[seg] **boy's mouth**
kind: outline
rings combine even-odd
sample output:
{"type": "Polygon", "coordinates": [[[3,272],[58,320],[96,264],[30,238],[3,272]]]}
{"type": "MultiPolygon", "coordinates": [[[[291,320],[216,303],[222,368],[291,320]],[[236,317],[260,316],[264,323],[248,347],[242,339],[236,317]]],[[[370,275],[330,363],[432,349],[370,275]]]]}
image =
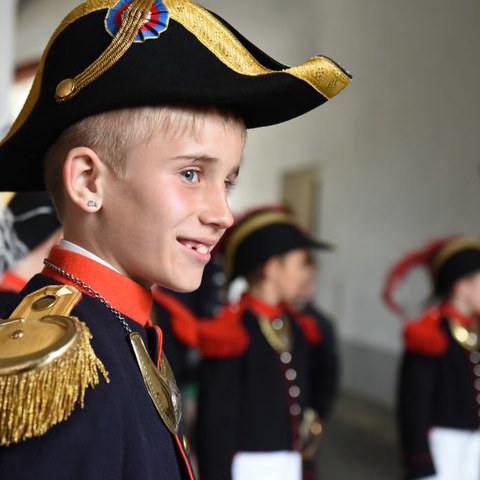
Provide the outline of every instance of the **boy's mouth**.
{"type": "Polygon", "coordinates": [[[191,240],[182,239],[178,239],[179,242],[183,245],[190,249],[194,250],[203,255],[206,255],[210,253],[214,246],[214,244],[210,242],[207,244],[191,240]]]}

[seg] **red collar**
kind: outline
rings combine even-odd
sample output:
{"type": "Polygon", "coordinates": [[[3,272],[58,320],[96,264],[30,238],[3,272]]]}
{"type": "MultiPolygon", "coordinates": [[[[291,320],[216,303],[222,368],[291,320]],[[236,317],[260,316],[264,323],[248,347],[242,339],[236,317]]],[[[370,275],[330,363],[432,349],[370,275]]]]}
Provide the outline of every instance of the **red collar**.
{"type": "Polygon", "coordinates": [[[464,326],[470,326],[474,320],[474,316],[468,316],[460,312],[450,303],[446,302],[441,305],[440,310],[442,314],[446,316],[450,319],[458,322],[464,326]]]}
{"type": "MultiPolygon", "coordinates": [[[[125,315],[143,326],[151,323],[149,315],[153,305],[152,294],[149,290],[114,270],[78,253],[58,247],[53,247],[48,257],[49,261],[82,281],[99,294],[113,307],[125,315]]],[[[45,266],[41,273],[60,282],[75,286],[87,294],[89,293],[62,275],[45,266]]]]}
{"type": "Polygon", "coordinates": [[[269,305],[259,298],[255,297],[248,293],[244,293],[240,301],[241,307],[251,310],[254,314],[265,316],[271,320],[278,318],[282,314],[283,310],[279,305],[275,306],[269,305]]]}
{"type": "Polygon", "coordinates": [[[1,281],[0,288],[1,291],[10,291],[17,292],[21,291],[27,282],[22,278],[10,271],[8,271],[3,274],[1,281]]]}

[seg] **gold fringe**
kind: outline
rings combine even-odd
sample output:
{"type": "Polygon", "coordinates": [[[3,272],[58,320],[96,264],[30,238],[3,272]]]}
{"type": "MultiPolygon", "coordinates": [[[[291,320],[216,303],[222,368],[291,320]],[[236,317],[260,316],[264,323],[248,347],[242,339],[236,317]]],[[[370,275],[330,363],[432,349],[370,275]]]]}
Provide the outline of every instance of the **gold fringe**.
{"type": "Polygon", "coordinates": [[[96,356],[90,344],[91,334],[87,326],[82,322],[78,322],[82,327],[74,344],[64,354],[45,365],[29,371],[0,376],[0,445],[5,446],[25,440],[32,437],[40,436],[53,426],[69,417],[78,402],[83,409],[86,387],[94,388],[99,382],[99,371],[109,384],[108,373],[103,364],[96,356]]]}

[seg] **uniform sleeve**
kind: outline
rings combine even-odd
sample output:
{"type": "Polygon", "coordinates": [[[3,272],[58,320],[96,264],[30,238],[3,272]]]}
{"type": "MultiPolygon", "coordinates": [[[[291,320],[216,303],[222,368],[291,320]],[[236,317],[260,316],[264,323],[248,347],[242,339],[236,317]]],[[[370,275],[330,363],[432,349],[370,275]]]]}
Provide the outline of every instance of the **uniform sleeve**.
{"type": "Polygon", "coordinates": [[[398,410],[400,434],[407,479],[418,479],[436,474],[429,445],[428,433],[431,426],[431,419],[434,396],[435,376],[437,357],[406,352],[402,360],[399,383],[399,399],[398,410]]]}
{"type": "Polygon", "coordinates": [[[219,359],[204,359],[200,367],[198,417],[197,430],[197,449],[199,465],[200,478],[207,480],[231,480],[231,465],[234,453],[238,450],[237,442],[238,434],[239,391],[241,356],[219,359]]]}
{"type": "Polygon", "coordinates": [[[320,324],[322,335],[322,340],[319,344],[312,347],[312,357],[311,361],[312,375],[312,407],[316,409],[321,419],[326,419],[331,411],[337,394],[338,388],[340,369],[340,363],[337,340],[333,325],[326,320],[320,324]]]}
{"type": "Polygon", "coordinates": [[[0,479],[19,480],[31,479],[42,480],[52,479],[67,480],[73,479],[84,480],[95,478],[107,478],[103,475],[110,475],[114,478],[121,478],[121,465],[112,464],[110,455],[105,455],[105,445],[109,445],[109,450],[116,452],[116,444],[112,445],[108,430],[117,430],[116,437],[121,438],[121,428],[116,425],[112,426],[105,414],[105,409],[96,406],[98,397],[102,397],[102,390],[106,391],[108,387],[104,384],[100,384],[95,390],[87,392],[85,409],[76,408],[70,417],[66,420],[57,424],[41,436],[28,439],[19,443],[6,446],[0,448],[0,479]]]}

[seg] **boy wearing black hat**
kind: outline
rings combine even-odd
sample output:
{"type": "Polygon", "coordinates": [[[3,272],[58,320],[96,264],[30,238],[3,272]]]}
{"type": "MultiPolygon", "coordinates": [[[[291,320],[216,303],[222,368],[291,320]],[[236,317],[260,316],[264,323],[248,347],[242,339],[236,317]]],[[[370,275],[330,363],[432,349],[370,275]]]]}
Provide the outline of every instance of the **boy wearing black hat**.
{"type": "Polygon", "coordinates": [[[29,96],[20,114],[0,146],[0,190],[39,191],[46,184],[63,225],[64,241],[48,255],[42,274],[34,277],[17,298],[17,304],[2,312],[0,343],[0,477],[29,478],[190,479],[194,477],[181,440],[180,424],[181,398],[162,349],[162,331],[150,323],[153,283],[184,292],[197,288],[212,249],[232,220],[227,201],[228,188],[237,175],[246,127],[270,125],[293,118],[327,101],[347,85],[350,77],[331,60],[318,56],[299,67],[286,67],[266,56],[217,16],[186,0],[88,0],[70,13],[53,34],[43,56],[29,96]]]}
{"type": "Polygon", "coordinates": [[[6,205],[0,213],[0,272],[0,306],[14,298],[32,276],[43,269],[43,260],[53,246],[58,244],[62,235],[61,228],[52,204],[46,192],[25,192],[19,193],[9,192],[4,194],[6,205]]]}
{"type": "Polygon", "coordinates": [[[398,314],[404,316],[403,310],[393,299],[393,288],[415,266],[426,266],[431,274],[433,293],[439,304],[427,308],[419,320],[407,320],[404,329],[405,350],[401,367],[399,389],[399,423],[406,475],[406,479],[459,480],[475,480],[480,478],[480,345],[480,239],[460,236],[431,242],[424,249],[410,253],[400,260],[390,271],[384,292],[384,296],[389,306],[398,314]]]}
{"type": "Polygon", "coordinates": [[[225,240],[224,251],[225,271],[229,282],[242,275],[248,282],[248,288],[238,304],[229,304],[215,320],[201,322],[199,329],[199,344],[204,360],[200,377],[198,450],[200,475],[211,480],[301,479],[302,473],[302,453],[310,459],[314,453],[312,444],[322,429],[316,413],[319,407],[314,400],[319,398],[317,379],[312,375],[314,363],[314,347],[321,342],[321,332],[315,319],[306,315],[295,315],[287,305],[297,298],[308,274],[309,248],[328,248],[327,244],[317,242],[301,229],[291,215],[282,210],[260,209],[248,214],[233,227],[225,240]]]}

